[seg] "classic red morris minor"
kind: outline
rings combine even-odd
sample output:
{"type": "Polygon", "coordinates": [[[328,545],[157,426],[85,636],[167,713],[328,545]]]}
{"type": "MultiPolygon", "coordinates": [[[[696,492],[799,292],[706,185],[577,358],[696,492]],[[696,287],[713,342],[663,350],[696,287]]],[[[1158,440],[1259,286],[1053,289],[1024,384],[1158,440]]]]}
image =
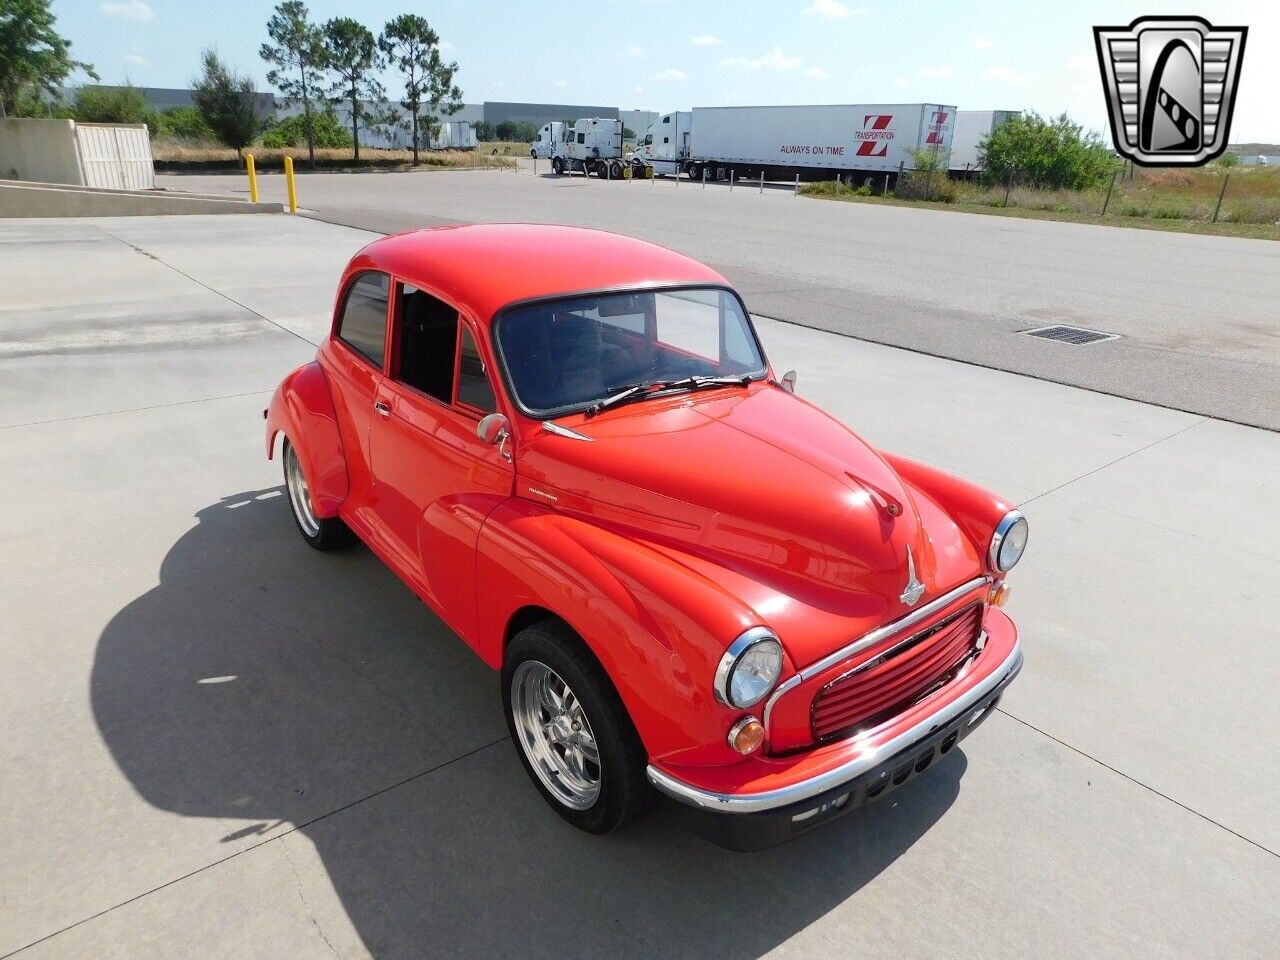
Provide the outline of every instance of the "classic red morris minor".
{"type": "Polygon", "coordinates": [[[947,754],[991,712],[1023,662],[1014,625],[1002,610],[1006,577],[1027,544],[1027,522],[1005,500],[936,469],[872,448],[834,419],[793,394],[793,375],[776,380],[740,298],[717,272],[663,248],[602,232],[535,225],[479,225],[426,230],[380,239],[357,254],[342,277],[330,335],[313,361],[287,376],[266,411],[268,457],[279,446],[291,509],[304,540],[323,551],[358,536],[501,676],[501,697],[517,753],[544,798],[567,822],[604,833],[632,821],[657,790],[697,810],[703,834],[732,849],[754,849],[780,842],[891,791],[947,754]]]}

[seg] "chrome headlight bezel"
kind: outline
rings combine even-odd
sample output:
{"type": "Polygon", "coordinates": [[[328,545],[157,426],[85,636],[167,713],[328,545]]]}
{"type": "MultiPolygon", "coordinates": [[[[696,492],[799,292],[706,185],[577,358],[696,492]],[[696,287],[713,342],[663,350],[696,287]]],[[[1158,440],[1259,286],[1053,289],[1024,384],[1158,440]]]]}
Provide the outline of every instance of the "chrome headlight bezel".
{"type": "Polygon", "coordinates": [[[761,626],[748,629],[743,633],[727,648],[718,665],[714,680],[714,691],[716,699],[722,704],[737,709],[746,709],[763,701],[775,688],[782,672],[783,654],[781,643],[770,629],[761,626]],[[745,701],[735,701],[732,696],[732,682],[734,674],[745,654],[753,650],[757,654],[767,654],[771,648],[774,652],[775,664],[772,679],[759,695],[745,701]]]}
{"type": "Polygon", "coordinates": [[[1004,516],[993,533],[988,553],[988,560],[992,569],[1000,573],[1007,573],[1015,567],[1024,554],[1029,534],[1029,525],[1024,515],[1018,510],[1012,510],[1004,516]],[[1002,556],[1005,546],[1011,542],[1009,535],[1020,523],[1027,535],[1022,538],[1023,546],[1006,566],[1007,557],[1002,556]]]}

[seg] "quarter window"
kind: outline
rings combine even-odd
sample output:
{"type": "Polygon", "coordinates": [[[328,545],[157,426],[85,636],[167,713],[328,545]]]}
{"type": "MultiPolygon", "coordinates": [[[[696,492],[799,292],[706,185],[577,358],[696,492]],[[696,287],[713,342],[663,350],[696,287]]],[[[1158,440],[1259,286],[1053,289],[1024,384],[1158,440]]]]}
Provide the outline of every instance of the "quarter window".
{"type": "Polygon", "coordinates": [[[385,353],[389,283],[387,274],[370,272],[362,274],[353,282],[347,293],[338,327],[338,337],[380,369],[383,365],[385,353]]]}
{"type": "Polygon", "coordinates": [[[497,407],[493,391],[482,359],[469,329],[465,325],[460,328],[462,338],[459,362],[458,391],[458,402],[486,413],[496,412],[497,407]]]}

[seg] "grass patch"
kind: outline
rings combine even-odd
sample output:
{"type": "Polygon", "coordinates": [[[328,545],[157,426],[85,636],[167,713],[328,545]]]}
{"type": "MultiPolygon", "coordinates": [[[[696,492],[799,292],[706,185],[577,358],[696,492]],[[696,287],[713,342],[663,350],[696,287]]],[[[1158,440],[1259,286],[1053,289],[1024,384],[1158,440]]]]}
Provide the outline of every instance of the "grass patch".
{"type": "MultiPolygon", "coordinates": [[[[157,171],[242,169],[242,164],[234,150],[226,147],[171,141],[162,141],[152,145],[157,171]]],[[[412,150],[385,150],[362,147],[359,163],[355,162],[351,148],[316,149],[316,167],[325,169],[406,168],[412,165],[412,150]]],[[[515,161],[511,157],[476,151],[419,151],[419,168],[468,169],[475,167],[514,169],[515,161]]],[[[302,172],[310,168],[307,149],[303,147],[276,149],[255,147],[245,151],[253,154],[258,170],[282,170],[285,155],[292,156],[296,168],[302,172]]]]}
{"type": "Polygon", "coordinates": [[[1004,186],[948,180],[949,188],[925,201],[915,180],[907,181],[905,190],[884,197],[874,190],[870,196],[828,180],[801,186],[802,195],[848,201],[871,202],[1084,223],[1101,223],[1166,230],[1280,240],[1280,168],[1232,168],[1217,224],[1210,222],[1223,184],[1224,170],[1211,167],[1201,170],[1139,170],[1132,180],[1117,180],[1104,218],[1100,215],[1107,195],[1106,188],[1073,191],[1014,186],[1007,194],[1004,186]]]}
{"type": "Polygon", "coordinates": [[[530,157],[531,143],[515,141],[482,141],[477,145],[477,150],[483,153],[491,155],[515,157],[530,157]]]}

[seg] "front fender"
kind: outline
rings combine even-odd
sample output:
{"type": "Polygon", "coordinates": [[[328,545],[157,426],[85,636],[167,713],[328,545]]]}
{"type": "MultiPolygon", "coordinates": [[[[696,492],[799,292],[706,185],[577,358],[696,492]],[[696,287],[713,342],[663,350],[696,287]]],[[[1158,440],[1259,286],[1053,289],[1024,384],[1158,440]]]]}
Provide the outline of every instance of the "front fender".
{"type": "Polygon", "coordinates": [[[715,669],[726,648],[743,630],[762,623],[753,610],[718,584],[644,543],[581,518],[560,514],[524,500],[512,499],[499,506],[486,520],[477,547],[478,616],[477,649],[484,660],[497,669],[502,665],[508,623],[523,607],[542,607],[562,618],[584,639],[615,685],[651,758],[702,766],[740,762],[743,758],[726,746],[727,729],[745,712],[720,705],[711,690],[715,669]]]}
{"type": "Polygon", "coordinates": [[[278,387],[264,415],[266,420],[266,449],[268,460],[273,457],[277,436],[283,433],[297,450],[317,517],[335,517],[349,490],[346,462],[327,376],[319,363],[314,361],[291,372],[278,387]]]}

